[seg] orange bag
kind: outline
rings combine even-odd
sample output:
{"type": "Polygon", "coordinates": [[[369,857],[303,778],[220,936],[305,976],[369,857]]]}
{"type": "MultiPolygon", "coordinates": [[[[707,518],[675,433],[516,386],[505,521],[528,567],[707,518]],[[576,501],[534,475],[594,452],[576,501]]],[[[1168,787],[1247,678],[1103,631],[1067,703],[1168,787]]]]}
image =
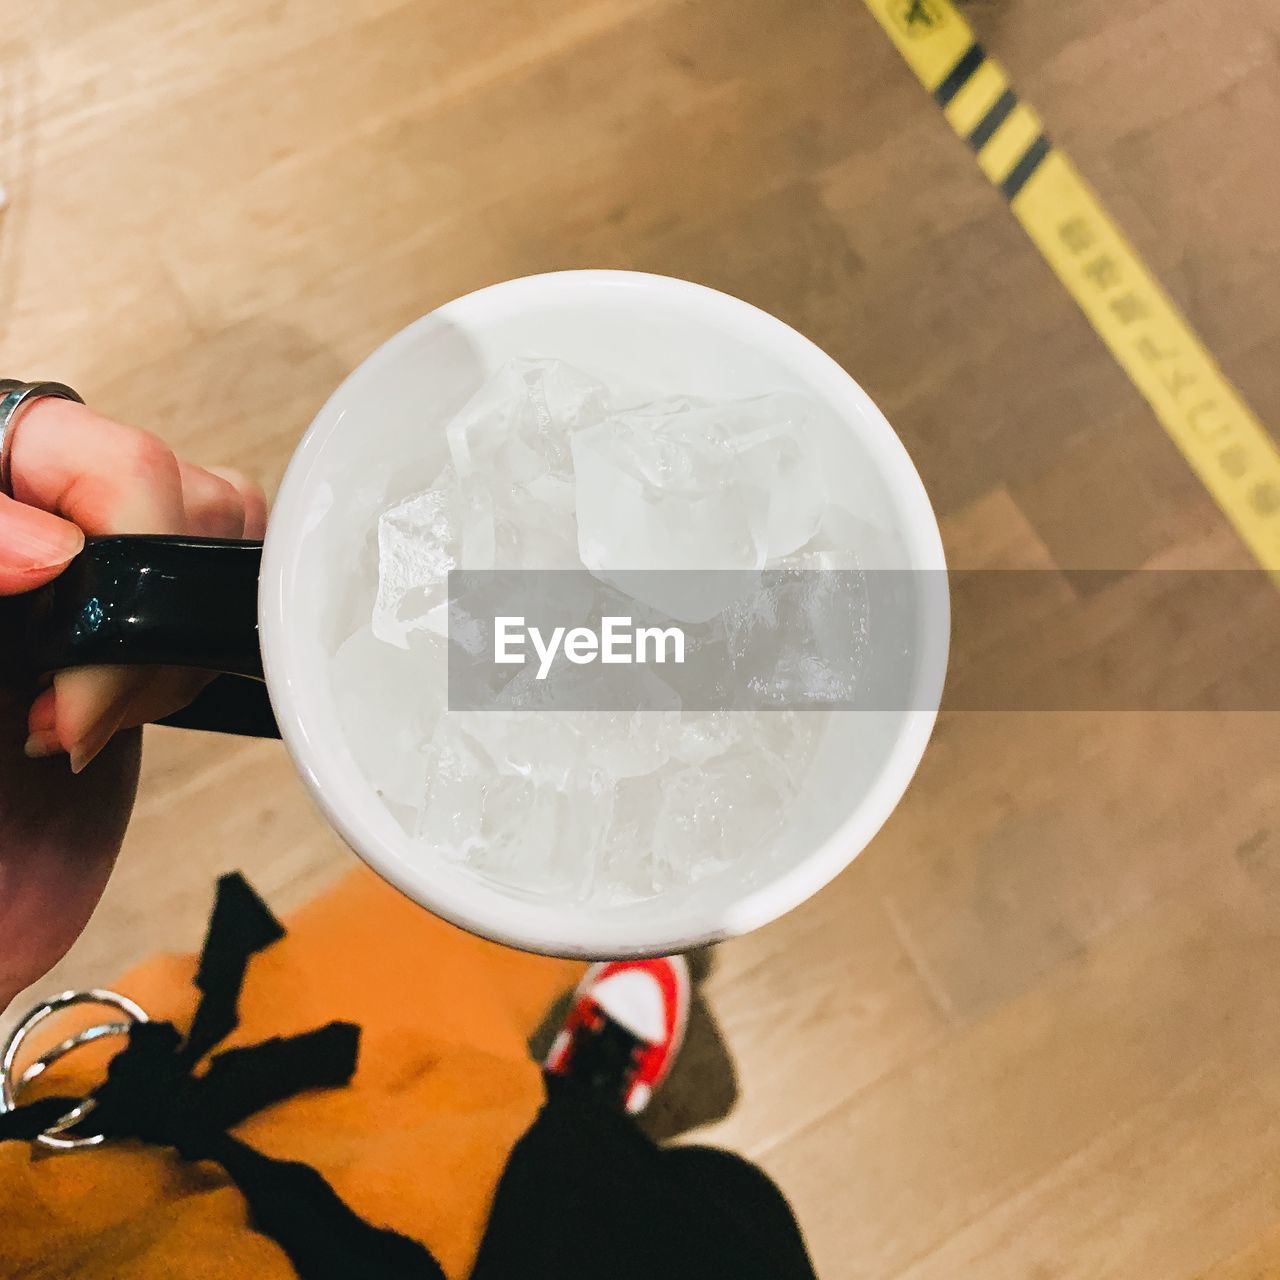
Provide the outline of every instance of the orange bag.
{"type": "MultiPolygon", "coordinates": [[[[472,1267],[498,1182],[513,1146],[533,1121],[545,1097],[542,1076],[525,1045],[554,1000],[579,977],[581,965],[516,953],[470,936],[432,917],[362,868],[290,918],[284,939],[251,956],[239,1001],[240,1025],[216,1047],[218,1051],[302,1033],[339,1018],[362,1028],[357,1069],[346,1086],[305,1092],[268,1106],[232,1128],[234,1136],[264,1155],[311,1166],[359,1218],[424,1243],[450,1279],[465,1277],[472,1267]]],[[[190,1163],[171,1149],[137,1142],[111,1142],[83,1151],[52,1153],[14,1141],[0,1143],[0,1276],[210,1280],[293,1280],[295,1269],[279,1245],[252,1227],[245,1198],[222,1169],[206,1160],[190,1163]]],[[[152,1017],[188,1031],[198,999],[196,958],[160,956],[120,979],[114,989],[134,999],[152,1017]]],[[[22,1092],[21,1103],[52,1095],[84,1096],[99,1086],[122,1041],[116,1038],[76,1050],[22,1092]]],[[[55,1040],[77,1029],[78,1009],[56,1019],[55,1040]]]]}

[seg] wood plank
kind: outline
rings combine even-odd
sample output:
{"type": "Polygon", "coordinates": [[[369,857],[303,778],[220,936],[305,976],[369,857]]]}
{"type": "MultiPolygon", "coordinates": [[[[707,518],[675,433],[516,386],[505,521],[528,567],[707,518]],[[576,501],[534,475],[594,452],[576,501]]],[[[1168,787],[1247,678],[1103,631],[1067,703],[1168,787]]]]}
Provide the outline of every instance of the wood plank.
{"type": "MultiPolygon", "coordinates": [[[[562,267],[608,265],[687,275],[738,294],[786,318],[829,350],[881,404],[913,454],[940,513],[953,566],[1043,570],[1047,602],[1073,602],[1084,566],[1118,570],[1088,602],[1098,646],[1077,632],[1010,660],[1009,677],[1107,656],[1106,631],[1152,625],[1137,568],[1244,566],[1244,551],[881,32],[856,0],[492,0],[224,0],[45,0],[13,7],[0,34],[0,177],[11,203],[0,219],[0,372],[66,378],[112,415],[150,427],[199,461],[239,464],[274,486],[299,435],[335,384],[380,341],[444,300],[499,279],[562,267]]],[[[828,891],[785,920],[719,951],[707,993],[737,1067],[738,1109],[702,1135],[760,1156],[794,1198],[825,1277],[1142,1277],[1253,1280],[1279,1272],[1274,981],[1280,954],[1280,722],[1275,715],[946,713],[911,791],[875,842],[828,891]]],[[[1192,0],[1065,0],[1048,6],[977,0],[967,9],[983,40],[1089,178],[1267,423],[1280,422],[1276,329],[1280,10],[1269,0],[1238,0],[1227,14],[1192,0]]],[[[35,991],[102,981],[150,951],[196,946],[217,872],[238,865],[284,910],[353,863],[310,806],[280,747],[150,731],[136,819],[106,899],[79,945],[35,991]]],[[[1190,618],[1151,660],[1228,697],[1280,662],[1280,636],[1259,612],[1190,618]]],[[[1008,611],[968,620],[954,647],[958,683],[985,642],[1017,626],[1008,611]]]]}
{"type": "MultiPolygon", "coordinates": [[[[810,1232],[820,1273],[847,1278],[898,1276],[1126,1122],[1153,1141],[1159,1125],[1138,1115],[1181,1089],[1197,1097],[1194,1076],[1217,1062],[1240,1061],[1250,1081],[1275,1080],[1270,1061],[1260,1075],[1248,1064],[1274,1058],[1280,1039],[1271,975],[1280,959],[1280,920],[1228,860],[1224,860],[1062,967],[1051,977],[766,1153],[766,1165],[790,1191],[810,1232]]],[[[1072,1241],[1088,1215],[1082,1211],[1067,1228],[1038,1241],[1032,1226],[1011,1246],[1012,1274],[1028,1275],[1047,1247],[1059,1247],[1053,1275],[1125,1276],[1168,1273],[1127,1262],[1115,1269],[1092,1253],[1092,1271],[1069,1271],[1072,1241]]],[[[1246,1095],[1243,1116],[1204,1115],[1204,1147],[1220,1139],[1220,1157],[1230,1162],[1233,1140],[1259,1118],[1246,1095]]],[[[1199,1213],[1216,1204],[1222,1174],[1192,1160],[1186,1177],[1205,1199],[1199,1213]]],[[[1091,1213],[1112,1197],[1107,1178],[1086,1180],[1091,1213]]],[[[1280,1131],[1264,1130],[1274,1166],[1280,1131]]],[[[930,1274],[987,1275],[985,1268],[945,1270],[930,1274]]],[[[1135,1209],[1133,1185],[1123,1207],[1135,1209]]],[[[1262,1160],[1257,1147],[1246,1159],[1262,1160]]]]}

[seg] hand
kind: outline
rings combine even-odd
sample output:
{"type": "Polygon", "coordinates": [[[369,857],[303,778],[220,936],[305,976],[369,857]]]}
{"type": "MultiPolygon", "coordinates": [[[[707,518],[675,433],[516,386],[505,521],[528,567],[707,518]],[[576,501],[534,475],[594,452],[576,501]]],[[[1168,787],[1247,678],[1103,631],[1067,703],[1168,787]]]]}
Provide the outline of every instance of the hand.
{"type": "MultiPolygon", "coordinates": [[[[140,753],[140,725],[182,708],[199,692],[209,675],[185,670],[100,667],[61,672],[41,691],[19,686],[8,672],[0,671],[0,1009],[59,960],[82,930],[100,896],[120,847],[136,791],[140,753]]],[[[0,495],[0,596],[29,591],[55,578],[82,547],[85,534],[182,533],[204,536],[261,538],[266,524],[266,504],[259,487],[235,473],[201,468],[180,460],[156,437],[111,421],[74,402],[43,398],[22,412],[11,456],[14,499],[0,495]]]]}

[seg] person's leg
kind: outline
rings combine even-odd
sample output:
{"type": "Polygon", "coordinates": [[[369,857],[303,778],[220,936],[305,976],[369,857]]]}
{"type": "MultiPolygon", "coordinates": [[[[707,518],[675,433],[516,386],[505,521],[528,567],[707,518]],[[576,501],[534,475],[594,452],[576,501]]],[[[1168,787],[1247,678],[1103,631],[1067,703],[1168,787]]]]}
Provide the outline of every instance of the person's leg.
{"type": "Polygon", "coordinates": [[[801,1235],[781,1193],[763,1172],[729,1153],[699,1148],[662,1149],[640,1132],[632,1120],[571,1083],[549,1077],[548,1100],[534,1125],[516,1146],[500,1183],[472,1280],[655,1280],[814,1280],[801,1235]]]}
{"type": "Polygon", "coordinates": [[[798,1227],[782,1195],[765,1174],[737,1156],[705,1148],[659,1148],[624,1112],[640,1110],[665,1076],[681,1040],[688,1007],[688,976],[682,961],[666,960],[597,966],[585,978],[548,1058],[547,1103],[513,1152],[500,1184],[473,1280],[604,1280],[812,1280],[813,1275],[798,1227]]]}
{"type": "Polygon", "coordinates": [[[709,1147],[674,1147],[661,1150],[664,1174],[692,1197],[713,1198],[718,1211],[739,1240],[756,1250],[758,1274],[771,1276],[774,1280],[812,1280],[814,1273],[796,1217],[780,1189],[759,1167],[733,1153],[709,1147]]]}

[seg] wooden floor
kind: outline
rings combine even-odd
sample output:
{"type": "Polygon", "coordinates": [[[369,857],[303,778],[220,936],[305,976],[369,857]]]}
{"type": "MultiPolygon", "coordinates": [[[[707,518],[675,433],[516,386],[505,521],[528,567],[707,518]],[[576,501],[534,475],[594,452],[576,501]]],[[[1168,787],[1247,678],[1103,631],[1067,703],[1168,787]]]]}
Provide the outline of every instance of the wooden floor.
{"type": "MultiPolygon", "coordinates": [[[[338,379],[383,338],[440,302],[485,283],[550,268],[611,264],[688,276],[746,297],[795,324],[842,361],[889,414],[926,477],[955,566],[1247,565],[1241,546],[858,0],[223,0],[10,0],[0,30],[0,174],[11,200],[0,226],[0,372],[69,380],[105,411],[152,428],[201,461],[235,463],[273,485],[296,438],[338,379]]],[[[718,952],[708,1000],[738,1067],[739,1106],[704,1135],[758,1157],[790,1193],[827,1280],[1257,1279],[1280,1269],[1280,714],[948,714],[906,800],[877,841],[831,889],[786,920],[718,952]]],[[[1280,9],[1270,0],[988,0],[968,6],[974,24],[1180,303],[1265,422],[1280,423],[1280,9]]],[[[194,945],[216,871],[239,865],[281,907],[308,897],[351,859],[311,812],[278,744],[232,744],[159,731],[150,736],[143,794],[117,875],[87,935],[44,989],[102,979],[147,951],[194,945]]],[[[1217,642],[1200,657],[1229,670],[1234,647],[1217,642]]]]}

